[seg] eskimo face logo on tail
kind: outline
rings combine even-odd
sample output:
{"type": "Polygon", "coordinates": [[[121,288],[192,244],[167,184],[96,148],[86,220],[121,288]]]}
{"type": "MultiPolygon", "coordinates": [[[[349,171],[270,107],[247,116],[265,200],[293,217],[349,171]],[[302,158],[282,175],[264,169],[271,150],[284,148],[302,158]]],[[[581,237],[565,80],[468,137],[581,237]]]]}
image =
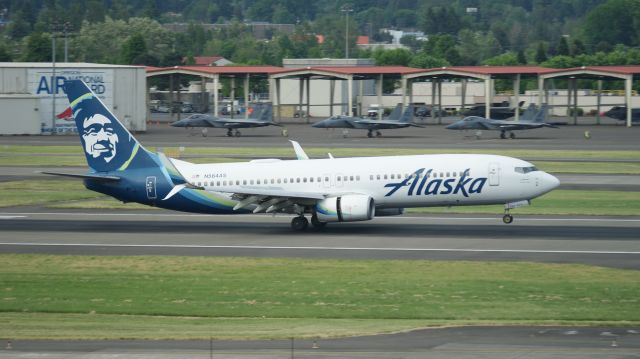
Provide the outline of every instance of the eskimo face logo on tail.
{"type": "Polygon", "coordinates": [[[409,187],[406,196],[431,195],[461,194],[465,197],[475,194],[480,194],[488,178],[485,177],[473,178],[468,175],[469,169],[463,172],[463,175],[457,178],[438,178],[430,176],[433,170],[431,169],[425,171],[425,168],[419,168],[412,175],[397,183],[388,183],[383,187],[392,188],[384,197],[391,196],[403,187],[409,187]]]}
{"type": "Polygon", "coordinates": [[[83,138],[85,153],[95,159],[103,159],[107,164],[117,155],[117,146],[119,139],[115,131],[112,121],[102,114],[96,114],[87,118],[82,123],[82,140],[83,138]]]}

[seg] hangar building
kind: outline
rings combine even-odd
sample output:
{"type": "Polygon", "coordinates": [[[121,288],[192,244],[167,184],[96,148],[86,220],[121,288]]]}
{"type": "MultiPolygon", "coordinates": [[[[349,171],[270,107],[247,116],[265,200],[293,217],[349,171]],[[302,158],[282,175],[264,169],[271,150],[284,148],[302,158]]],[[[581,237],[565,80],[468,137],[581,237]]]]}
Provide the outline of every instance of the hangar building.
{"type": "Polygon", "coordinates": [[[145,68],[141,66],[112,65],[88,63],[56,63],[54,68],[51,63],[32,63],[6,62],[0,64],[0,135],[19,134],[58,134],[73,133],[77,131],[74,124],[64,112],[70,106],[62,88],[65,79],[82,78],[120,120],[132,131],[146,131],[146,77],[145,68]]]}

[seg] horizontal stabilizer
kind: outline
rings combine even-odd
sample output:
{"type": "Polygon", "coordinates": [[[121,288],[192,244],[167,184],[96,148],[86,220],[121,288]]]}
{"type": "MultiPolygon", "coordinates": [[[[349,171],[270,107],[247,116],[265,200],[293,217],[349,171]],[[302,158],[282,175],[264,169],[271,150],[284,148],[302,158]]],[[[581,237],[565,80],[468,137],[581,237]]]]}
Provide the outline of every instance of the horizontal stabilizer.
{"type": "Polygon", "coordinates": [[[86,174],[72,174],[68,173],[48,172],[41,172],[39,173],[50,175],[62,176],[67,177],[82,179],[89,179],[97,181],[112,182],[119,181],[121,178],[117,176],[96,175],[86,174]]]}

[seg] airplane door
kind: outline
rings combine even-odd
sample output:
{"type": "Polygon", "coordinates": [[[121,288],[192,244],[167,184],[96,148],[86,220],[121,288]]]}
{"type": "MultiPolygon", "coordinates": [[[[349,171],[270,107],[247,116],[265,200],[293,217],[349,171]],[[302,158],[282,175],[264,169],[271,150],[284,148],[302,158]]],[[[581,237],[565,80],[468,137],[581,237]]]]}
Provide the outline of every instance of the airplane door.
{"type": "Polygon", "coordinates": [[[156,177],[154,176],[150,176],[146,178],[145,184],[147,197],[149,200],[153,200],[157,198],[156,191],[156,177]]]}
{"type": "Polygon", "coordinates": [[[490,186],[497,186],[499,185],[500,173],[500,168],[499,163],[494,162],[489,164],[489,169],[488,173],[489,181],[490,186]]]}

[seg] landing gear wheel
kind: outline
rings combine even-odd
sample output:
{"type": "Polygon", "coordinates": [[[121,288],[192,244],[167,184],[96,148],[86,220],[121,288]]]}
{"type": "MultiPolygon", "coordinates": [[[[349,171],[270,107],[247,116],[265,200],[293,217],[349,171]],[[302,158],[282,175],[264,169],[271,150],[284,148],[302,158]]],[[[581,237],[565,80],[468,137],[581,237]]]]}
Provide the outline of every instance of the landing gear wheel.
{"type": "Polygon", "coordinates": [[[201,134],[202,132],[202,137],[207,137],[208,130],[205,128],[203,130],[202,128],[201,134]]]}
{"type": "Polygon", "coordinates": [[[368,131],[367,136],[368,138],[372,138],[373,136],[372,131],[368,131]]]}
{"type": "Polygon", "coordinates": [[[317,215],[316,217],[315,215],[311,217],[311,223],[313,227],[319,229],[324,228],[327,224],[327,222],[322,222],[318,220],[317,215]]]}
{"type": "Polygon", "coordinates": [[[301,231],[305,230],[308,226],[308,221],[305,216],[301,216],[297,217],[294,217],[291,222],[291,226],[294,231],[301,231]]]}
{"type": "Polygon", "coordinates": [[[515,139],[516,137],[515,133],[511,132],[509,136],[511,139],[515,139]]]}
{"type": "Polygon", "coordinates": [[[376,131],[376,137],[381,137],[382,135],[383,134],[379,131],[376,131]]]}
{"type": "Polygon", "coordinates": [[[506,139],[506,135],[504,131],[502,131],[500,135],[501,140],[502,139],[506,139]]]}
{"type": "Polygon", "coordinates": [[[513,216],[509,214],[505,214],[503,217],[503,221],[505,224],[509,224],[513,222],[513,216]]]}
{"type": "Polygon", "coordinates": [[[235,136],[237,137],[241,137],[242,135],[242,133],[240,131],[236,130],[235,132],[235,136]]]}
{"type": "Polygon", "coordinates": [[[228,129],[227,134],[228,137],[233,137],[233,133],[231,129],[228,129]]]}

